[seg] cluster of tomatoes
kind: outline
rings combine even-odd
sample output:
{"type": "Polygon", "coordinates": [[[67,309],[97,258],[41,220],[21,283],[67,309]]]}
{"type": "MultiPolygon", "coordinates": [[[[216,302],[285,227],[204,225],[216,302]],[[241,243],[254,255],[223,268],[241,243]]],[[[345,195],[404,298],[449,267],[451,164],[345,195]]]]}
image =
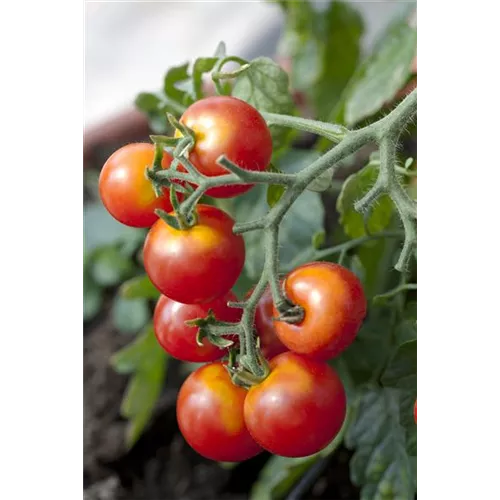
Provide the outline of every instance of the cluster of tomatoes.
{"type": "MultiPolygon", "coordinates": [[[[198,204],[194,210],[194,224],[184,229],[174,228],[154,213],[157,208],[172,212],[168,191],[157,198],[144,170],[153,163],[154,149],[151,144],[130,144],[115,152],[103,166],[99,185],[102,201],[110,213],[122,223],[136,227],[151,227],[145,241],[143,254],[145,269],[152,282],[162,294],[155,308],[154,327],[159,344],[173,357],[186,361],[207,363],[192,373],[181,387],[177,404],[177,416],[180,429],[188,443],[201,455],[218,461],[243,461],[264,450],[287,457],[308,456],[326,447],[342,428],[346,410],[346,394],[340,378],[326,361],[336,357],[352,343],[366,314],[366,299],[359,279],[346,268],[332,263],[314,262],[296,268],[283,279],[282,286],[287,299],[304,312],[299,322],[287,322],[276,309],[270,291],[266,290],[257,306],[254,320],[262,354],[269,364],[269,374],[247,389],[234,383],[222,360],[228,351],[212,344],[205,338],[200,345],[197,341],[198,327],[185,324],[190,320],[206,317],[210,310],[218,321],[237,323],[243,311],[226,305],[236,299],[231,290],[242,270],[245,259],[244,238],[233,233],[234,220],[225,212],[213,206],[198,204]]],[[[210,177],[227,173],[216,161],[223,154],[242,169],[262,171],[268,166],[272,152],[271,134],[263,118],[253,107],[235,98],[219,96],[200,100],[187,109],[180,121],[194,132],[196,140],[188,158],[200,173],[210,177]]],[[[251,189],[252,185],[233,185],[211,188],[206,194],[215,197],[232,197],[251,189]]],[[[163,168],[169,168],[172,158],[165,152],[162,163],[163,168]]]]}

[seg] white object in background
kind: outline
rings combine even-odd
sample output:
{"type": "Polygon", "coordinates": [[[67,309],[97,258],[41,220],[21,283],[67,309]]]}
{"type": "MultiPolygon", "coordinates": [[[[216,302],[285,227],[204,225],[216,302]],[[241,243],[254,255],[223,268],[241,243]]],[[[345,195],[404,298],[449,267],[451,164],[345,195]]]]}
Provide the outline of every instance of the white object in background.
{"type": "Polygon", "coordinates": [[[97,126],[113,115],[130,107],[137,93],[143,91],[158,91],[161,87],[164,74],[169,67],[181,64],[200,56],[212,56],[220,40],[224,40],[229,53],[251,58],[261,55],[272,56],[284,20],[279,6],[263,2],[138,2],[130,3],[86,3],[85,48],[85,128],[97,126]]]}

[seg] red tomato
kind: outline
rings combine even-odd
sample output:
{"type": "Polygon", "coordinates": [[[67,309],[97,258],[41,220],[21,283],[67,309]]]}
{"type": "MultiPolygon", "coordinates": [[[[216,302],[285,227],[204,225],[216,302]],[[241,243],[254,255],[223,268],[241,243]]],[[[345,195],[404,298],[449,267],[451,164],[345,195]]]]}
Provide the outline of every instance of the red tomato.
{"type": "MultiPolygon", "coordinates": [[[[270,132],[264,119],[257,110],[245,102],[236,98],[227,96],[213,96],[197,101],[188,108],[181,117],[180,121],[195,132],[196,142],[194,147],[189,154],[189,158],[198,171],[207,176],[220,176],[229,172],[215,162],[223,154],[234,163],[245,170],[262,171],[266,169],[270,161],[272,153],[272,140],[270,132]]],[[[249,190],[252,184],[225,186],[208,189],[207,195],[218,198],[234,197],[249,190]]],[[[176,137],[182,136],[180,132],[176,130],[176,137]]]]}
{"type": "MultiPolygon", "coordinates": [[[[298,267],[288,274],[284,281],[285,292],[291,302],[302,306],[305,314],[303,321],[297,324],[293,324],[280,321],[275,321],[275,328],[278,336],[285,346],[295,352],[321,360],[330,359],[338,355],[352,343],[359,329],[366,314],[367,303],[361,283],[354,273],[339,265],[326,262],[313,262],[298,267]]],[[[273,307],[273,314],[277,317],[279,312],[273,307]]]]}
{"type": "Polygon", "coordinates": [[[145,269],[152,282],[160,292],[175,301],[187,304],[207,302],[224,295],[232,288],[243,268],[245,257],[245,249],[243,237],[232,232],[234,221],[229,215],[216,207],[205,205],[196,206],[197,223],[193,227],[183,230],[174,229],[160,218],[150,230],[145,240],[143,257],[145,269]]]}
{"type": "MultiPolygon", "coordinates": [[[[153,164],[154,154],[154,145],[146,143],[135,143],[126,145],[115,152],[108,158],[101,171],[99,181],[99,191],[102,202],[111,215],[120,222],[128,226],[137,227],[149,227],[159,218],[153,211],[158,208],[169,212],[173,209],[167,191],[164,196],[156,197],[151,182],[145,177],[145,169],[153,164]]],[[[170,165],[172,160],[165,152],[162,162],[162,167],[167,169],[170,165]]]]}
{"type": "MultiPolygon", "coordinates": [[[[277,337],[273,319],[273,301],[271,292],[269,286],[265,291],[258,303],[255,314],[255,326],[260,342],[260,348],[265,358],[270,359],[288,350],[277,337]]],[[[248,297],[252,292],[252,289],[246,296],[248,297]]]]}
{"type": "Polygon", "coordinates": [[[258,385],[251,387],[245,400],[244,413],[246,425],[252,436],[263,448],[275,454],[287,457],[300,457],[312,455],[327,446],[340,431],[346,415],[346,395],[342,382],[336,373],[327,363],[307,358],[291,352],[284,352],[270,361],[271,374],[258,385]]]}
{"type": "Polygon", "coordinates": [[[203,341],[204,346],[199,346],[196,341],[198,328],[187,326],[185,321],[206,317],[210,309],[218,320],[238,323],[242,313],[241,309],[227,307],[227,301],[237,301],[236,296],[230,292],[225,296],[204,304],[184,304],[174,301],[163,295],[158,300],[154,314],[154,327],[156,338],[165,351],[172,356],[183,361],[194,362],[203,362],[214,361],[223,357],[228,351],[219,348],[210,343],[205,337],[203,341]]]}
{"type": "Polygon", "coordinates": [[[414,409],[414,416],[415,424],[417,424],[417,399],[415,400],[414,409]]]}
{"type": "Polygon", "coordinates": [[[239,462],[250,458],[263,451],[252,438],[245,425],[243,412],[244,402],[248,391],[233,384],[227,371],[221,363],[211,363],[199,368],[188,377],[180,389],[177,402],[177,418],[180,430],[189,445],[202,456],[213,460],[229,462],[239,462]]]}

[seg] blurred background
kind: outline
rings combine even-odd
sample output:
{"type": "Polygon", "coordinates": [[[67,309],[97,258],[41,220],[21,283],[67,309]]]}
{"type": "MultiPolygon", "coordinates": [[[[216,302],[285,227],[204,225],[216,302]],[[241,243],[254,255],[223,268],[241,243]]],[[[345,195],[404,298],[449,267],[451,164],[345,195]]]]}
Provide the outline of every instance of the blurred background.
{"type": "MultiPolygon", "coordinates": [[[[390,23],[399,18],[407,20],[415,8],[415,2],[382,1],[346,2],[355,13],[335,20],[338,54],[342,54],[342,39],[361,18],[363,26],[358,39],[360,53],[341,86],[328,71],[321,71],[312,85],[307,82],[308,67],[300,66],[304,60],[300,47],[307,43],[307,37],[291,50],[295,26],[290,12],[273,2],[138,2],[85,3],[84,187],[84,487],[86,500],[108,499],[141,500],[180,499],[250,499],[307,498],[350,499],[359,498],[359,490],[351,483],[348,463],[352,452],[342,448],[326,460],[280,460],[264,454],[236,467],[212,463],[202,459],[186,445],[179,433],[175,419],[175,399],[179,385],[193,367],[162,356],[150,342],[151,334],[148,328],[156,294],[143,279],[141,248],[146,231],[121,226],[107,214],[99,200],[97,185],[100,168],[111,153],[124,144],[148,139],[151,130],[147,115],[135,108],[134,101],[139,92],[158,92],[167,69],[202,56],[212,56],[220,40],[225,42],[228,52],[249,60],[258,56],[271,57],[291,73],[297,106],[302,114],[318,116],[323,103],[310,91],[323,86],[336,88],[339,99],[350,78],[383,38],[390,23]],[[140,364],[146,360],[157,359],[157,372],[151,373],[140,364]]],[[[392,68],[398,87],[384,95],[380,105],[396,97],[397,92],[416,79],[416,46],[399,67],[392,68]]],[[[330,18],[331,1],[308,2],[317,13],[318,26],[330,18]]],[[[328,239],[328,219],[321,205],[318,220],[302,222],[314,231],[325,226],[328,239]]],[[[310,150],[314,138],[301,136],[296,139],[297,149],[310,150]]],[[[306,205],[336,202],[311,192],[306,205]]],[[[325,68],[348,63],[340,57],[324,62],[325,68]]],[[[243,291],[253,280],[250,270],[240,285],[243,291]]],[[[308,36],[314,38],[315,20],[308,36]]],[[[304,239],[309,246],[311,236],[308,232],[304,239]]],[[[300,164],[300,154],[291,159],[300,164]]],[[[365,115],[376,115],[380,107],[365,115]]],[[[414,152],[412,141],[407,147],[414,152]]],[[[330,28],[322,25],[327,34],[330,28]]]]}

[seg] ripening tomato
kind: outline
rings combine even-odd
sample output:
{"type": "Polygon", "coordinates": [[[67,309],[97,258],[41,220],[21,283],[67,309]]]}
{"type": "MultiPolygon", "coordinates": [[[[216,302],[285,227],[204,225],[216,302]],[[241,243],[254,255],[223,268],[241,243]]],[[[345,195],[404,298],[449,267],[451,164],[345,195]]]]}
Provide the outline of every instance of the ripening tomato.
{"type": "MultiPolygon", "coordinates": [[[[273,301],[271,292],[269,286],[265,291],[258,303],[255,314],[255,326],[260,342],[260,348],[264,357],[267,359],[271,359],[279,354],[288,350],[286,346],[277,337],[273,319],[273,301]]],[[[252,293],[252,289],[246,296],[248,297],[252,293]]]]}
{"type": "Polygon", "coordinates": [[[230,322],[239,322],[242,313],[241,309],[227,307],[227,301],[237,301],[236,296],[230,292],[225,296],[204,304],[182,304],[162,295],[159,299],[155,308],[154,317],[154,327],[156,338],[165,351],[172,356],[183,361],[194,362],[205,362],[218,360],[228,353],[226,349],[221,349],[210,343],[207,339],[203,339],[203,346],[198,345],[196,339],[198,328],[186,325],[185,321],[206,317],[210,309],[218,320],[230,322]]]}
{"type": "Polygon", "coordinates": [[[346,415],[346,396],[343,384],[336,372],[326,363],[301,356],[292,352],[285,352],[272,359],[270,363],[271,372],[267,378],[259,384],[249,389],[244,406],[245,423],[250,433],[257,443],[270,452],[287,457],[304,457],[315,453],[327,446],[340,431],[346,415]]]}
{"type": "MultiPolygon", "coordinates": [[[[300,305],[304,310],[304,319],[299,323],[293,324],[282,321],[275,321],[275,329],[280,340],[292,351],[321,360],[328,360],[338,355],[352,343],[366,315],[367,303],[361,283],[354,273],[339,265],[326,262],[313,262],[298,267],[289,273],[284,280],[285,293],[292,303],[300,305]]],[[[273,314],[277,317],[279,312],[273,307],[273,314]]]]}
{"type": "Polygon", "coordinates": [[[247,394],[246,389],[234,385],[226,369],[220,362],[205,365],[190,374],[180,389],[177,401],[177,418],[180,430],[189,445],[202,456],[213,460],[231,462],[239,462],[250,458],[263,451],[260,447],[252,438],[245,425],[243,410],[245,398],[247,394]]]}
{"type": "Polygon", "coordinates": [[[187,304],[208,302],[224,295],[232,288],[243,268],[245,257],[245,249],[243,237],[232,232],[234,221],[229,215],[216,207],[205,205],[198,205],[195,210],[197,221],[195,225],[188,229],[178,230],[170,226],[160,218],[150,230],[145,240],[143,256],[145,269],[152,282],[160,292],[175,301],[187,304]]]}
{"type": "MultiPolygon", "coordinates": [[[[179,121],[194,131],[196,139],[195,147],[189,152],[189,159],[199,172],[207,176],[217,176],[229,173],[217,163],[217,159],[223,154],[242,169],[256,171],[262,171],[266,169],[270,161],[272,153],[272,140],[270,132],[264,119],[256,109],[242,100],[228,96],[213,96],[197,101],[188,108],[179,121]]],[[[218,198],[234,197],[249,190],[254,185],[242,185],[222,186],[209,189],[207,195],[218,198]]],[[[182,136],[180,132],[176,130],[176,137],[182,136]]]]}
{"type": "MultiPolygon", "coordinates": [[[[156,196],[151,183],[146,177],[145,173],[146,167],[152,166],[154,158],[154,145],[146,143],[134,143],[122,147],[111,155],[102,168],[99,179],[99,191],[102,202],[111,215],[120,222],[128,226],[137,227],[150,227],[159,217],[154,213],[155,209],[162,209],[168,212],[173,210],[167,190],[160,198],[156,196]]],[[[162,161],[162,168],[169,168],[172,158],[165,152],[162,161]]]]}
{"type": "Polygon", "coordinates": [[[415,400],[414,409],[414,416],[415,424],[417,424],[417,399],[415,400]]]}

